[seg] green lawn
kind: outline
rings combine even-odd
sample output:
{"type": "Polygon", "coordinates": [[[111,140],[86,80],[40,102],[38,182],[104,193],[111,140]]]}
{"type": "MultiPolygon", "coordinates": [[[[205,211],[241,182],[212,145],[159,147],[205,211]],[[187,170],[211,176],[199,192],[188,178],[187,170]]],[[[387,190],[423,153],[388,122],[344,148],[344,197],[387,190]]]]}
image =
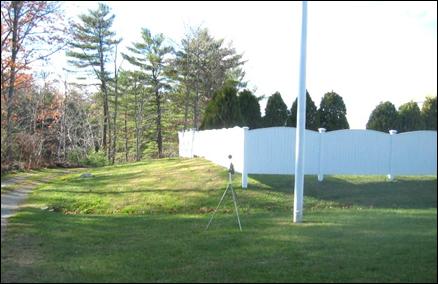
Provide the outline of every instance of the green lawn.
{"type": "MultiPolygon", "coordinates": [[[[1,193],[5,193],[12,190],[19,188],[26,187],[32,187],[37,184],[45,181],[45,180],[58,175],[62,175],[65,172],[70,170],[66,169],[41,169],[39,170],[33,170],[16,172],[8,174],[2,174],[1,179],[3,184],[3,181],[14,180],[10,184],[8,181],[6,185],[1,187],[1,193]]],[[[70,169],[72,171],[79,169],[70,169]]]]}
{"type": "Polygon", "coordinates": [[[205,227],[225,188],[227,180],[227,171],[203,159],[165,159],[89,170],[95,177],[85,179],[76,174],[58,178],[34,191],[24,209],[11,221],[1,250],[1,282],[433,282],[437,283],[437,177],[399,177],[393,182],[386,182],[384,177],[344,176],[326,177],[323,183],[317,182],[315,176],[306,176],[305,187],[304,224],[292,224],[293,176],[250,175],[248,191],[240,189],[240,175],[234,177],[234,184],[238,197],[243,232],[239,232],[230,196],[216,216],[209,230],[205,232],[205,227]]]}

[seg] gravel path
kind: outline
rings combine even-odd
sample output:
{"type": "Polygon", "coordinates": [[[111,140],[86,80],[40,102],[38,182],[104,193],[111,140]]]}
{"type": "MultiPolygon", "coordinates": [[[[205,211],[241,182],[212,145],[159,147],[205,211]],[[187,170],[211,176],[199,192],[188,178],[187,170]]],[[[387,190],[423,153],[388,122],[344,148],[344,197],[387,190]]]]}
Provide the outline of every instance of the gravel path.
{"type": "Polygon", "coordinates": [[[16,177],[1,181],[1,187],[12,185],[18,185],[17,189],[11,190],[1,194],[1,241],[3,241],[4,235],[7,225],[7,219],[15,214],[15,213],[20,207],[20,206],[24,201],[31,190],[43,183],[49,182],[53,178],[65,174],[73,173],[75,171],[66,171],[48,177],[40,180],[41,181],[27,182],[28,178],[29,177],[23,176],[16,177]]]}

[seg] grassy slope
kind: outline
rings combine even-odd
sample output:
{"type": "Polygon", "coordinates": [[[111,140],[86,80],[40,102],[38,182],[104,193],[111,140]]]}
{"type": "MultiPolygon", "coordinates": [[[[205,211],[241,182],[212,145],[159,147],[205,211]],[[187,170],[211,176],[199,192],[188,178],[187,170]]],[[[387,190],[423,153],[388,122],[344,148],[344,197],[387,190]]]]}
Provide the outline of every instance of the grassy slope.
{"type": "Polygon", "coordinates": [[[242,191],[239,186],[240,176],[235,176],[234,185],[238,196],[243,232],[239,233],[230,197],[213,221],[209,231],[205,231],[206,224],[226,186],[227,174],[225,170],[201,159],[187,160],[172,159],[102,168],[91,171],[96,177],[82,180],[76,173],[54,181],[34,192],[24,210],[12,219],[6,239],[2,245],[2,281],[30,282],[436,282],[437,242],[436,177],[399,178],[394,182],[385,182],[384,177],[327,177],[323,183],[318,183],[315,177],[306,177],[304,224],[296,225],[291,222],[293,178],[286,176],[255,175],[250,178],[248,191],[242,191]]]}
{"type": "Polygon", "coordinates": [[[47,181],[46,180],[59,175],[63,175],[67,171],[76,171],[80,169],[41,169],[37,170],[34,170],[17,172],[5,174],[1,176],[1,180],[7,184],[0,189],[2,194],[18,188],[27,187],[31,187],[39,183],[47,181]]]}

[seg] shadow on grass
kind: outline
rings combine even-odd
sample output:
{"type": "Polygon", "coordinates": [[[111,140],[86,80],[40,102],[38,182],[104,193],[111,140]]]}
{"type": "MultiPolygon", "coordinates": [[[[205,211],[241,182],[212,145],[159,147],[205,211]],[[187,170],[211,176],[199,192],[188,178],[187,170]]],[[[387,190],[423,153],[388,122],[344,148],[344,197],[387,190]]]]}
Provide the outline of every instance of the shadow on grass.
{"type": "MultiPolygon", "coordinates": [[[[437,208],[437,182],[436,177],[400,177],[396,180],[391,182],[387,181],[385,177],[373,176],[369,177],[365,176],[326,176],[323,182],[318,182],[315,176],[305,176],[304,195],[319,200],[333,202],[337,203],[344,207],[358,206],[376,208],[397,208],[416,209],[437,208]]],[[[250,177],[257,181],[254,185],[249,184],[249,189],[266,190],[293,194],[294,186],[294,177],[285,175],[250,175],[250,177]]]]}
{"type": "Polygon", "coordinates": [[[237,230],[234,214],[218,215],[208,232],[204,230],[210,215],[181,215],[103,216],[66,215],[25,208],[13,221],[2,249],[2,282],[228,282],[421,282],[436,282],[436,214],[413,216],[378,210],[365,212],[361,215],[353,215],[332,211],[308,216],[310,220],[319,221],[300,225],[292,225],[288,216],[259,213],[242,216],[243,233],[237,230]]]}
{"type": "Polygon", "coordinates": [[[43,192],[64,193],[84,194],[109,195],[121,195],[125,194],[146,193],[199,193],[199,189],[186,189],[182,188],[172,189],[163,189],[157,188],[151,189],[147,189],[141,188],[143,189],[135,189],[115,191],[104,191],[98,190],[100,191],[86,190],[67,190],[51,189],[47,189],[43,192]]]}
{"type": "Polygon", "coordinates": [[[152,182],[156,184],[173,180],[178,177],[180,183],[186,181],[181,178],[188,180],[187,175],[191,176],[193,180],[204,175],[217,175],[218,169],[220,173],[219,175],[225,179],[227,173],[221,167],[213,165],[207,161],[198,159],[188,160],[183,160],[183,165],[180,159],[164,159],[152,162],[140,162],[131,164],[92,169],[88,172],[92,173],[93,177],[89,178],[83,178],[78,174],[65,179],[54,180],[51,184],[61,187],[68,185],[73,187],[77,187],[90,188],[88,187],[101,188],[110,185],[128,185],[133,184],[133,190],[138,182],[152,182]]]}

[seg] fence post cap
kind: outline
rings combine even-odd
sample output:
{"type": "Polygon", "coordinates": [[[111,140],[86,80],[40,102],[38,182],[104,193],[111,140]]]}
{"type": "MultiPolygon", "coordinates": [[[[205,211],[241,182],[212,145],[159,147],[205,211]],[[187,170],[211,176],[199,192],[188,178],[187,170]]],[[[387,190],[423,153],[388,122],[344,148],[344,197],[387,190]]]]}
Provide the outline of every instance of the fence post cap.
{"type": "Polygon", "coordinates": [[[326,131],[326,129],[324,128],[318,128],[318,132],[321,133],[325,133],[326,131]]]}
{"type": "Polygon", "coordinates": [[[397,130],[389,130],[389,134],[392,135],[397,134],[397,130]]]}

